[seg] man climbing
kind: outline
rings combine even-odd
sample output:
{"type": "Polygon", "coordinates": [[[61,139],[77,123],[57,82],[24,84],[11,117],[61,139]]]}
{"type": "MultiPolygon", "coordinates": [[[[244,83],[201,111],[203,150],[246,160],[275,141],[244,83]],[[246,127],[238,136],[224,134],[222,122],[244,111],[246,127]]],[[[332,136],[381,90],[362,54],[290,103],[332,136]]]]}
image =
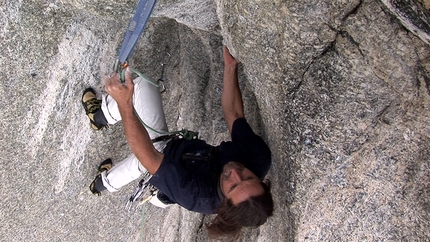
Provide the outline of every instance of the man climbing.
{"type": "Polygon", "coordinates": [[[99,173],[90,186],[92,193],[97,194],[106,189],[111,192],[117,191],[123,186],[137,178],[146,171],[153,175],[149,182],[158,189],[163,198],[151,202],[162,207],[172,202],[192,211],[208,214],[218,213],[208,228],[209,235],[215,237],[226,235],[233,237],[239,234],[242,227],[257,227],[264,223],[273,211],[273,202],[268,181],[263,180],[271,165],[271,154],[268,147],[261,138],[254,133],[244,117],[243,104],[237,76],[237,62],[225,46],[223,52],[225,68],[223,82],[222,105],[225,119],[233,141],[222,142],[219,146],[214,147],[199,139],[158,139],[154,144],[151,140],[161,136],[157,131],[168,132],[167,126],[162,108],[161,97],[157,87],[141,77],[131,80],[130,69],[126,70],[125,83],[121,83],[117,73],[105,78],[105,88],[107,93],[102,100],[97,100],[93,89],[89,88],[85,90],[82,99],[84,107],[94,129],[100,129],[105,126],[122,120],[127,141],[133,153],[113,168],[110,158],[99,165],[99,173]]]}

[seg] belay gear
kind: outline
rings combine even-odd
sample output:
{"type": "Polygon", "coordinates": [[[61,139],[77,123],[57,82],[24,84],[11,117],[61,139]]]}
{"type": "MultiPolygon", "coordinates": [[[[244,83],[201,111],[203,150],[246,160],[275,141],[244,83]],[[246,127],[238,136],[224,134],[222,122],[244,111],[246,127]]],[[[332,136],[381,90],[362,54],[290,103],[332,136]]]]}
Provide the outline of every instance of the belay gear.
{"type": "Polygon", "coordinates": [[[165,54],[163,58],[163,62],[161,64],[162,68],[161,71],[161,75],[159,79],[157,81],[158,86],[159,84],[159,88],[161,93],[165,92],[166,89],[164,85],[164,78],[165,68],[171,56],[169,52],[167,51],[170,49],[166,45],[165,54]]]}
{"type": "Polygon", "coordinates": [[[156,195],[156,188],[149,184],[149,180],[153,177],[149,173],[149,172],[145,171],[144,176],[141,180],[133,193],[130,197],[126,204],[125,209],[129,211],[130,210],[133,203],[137,201],[141,204],[145,203],[147,201],[152,198],[152,196],[156,195]]]}

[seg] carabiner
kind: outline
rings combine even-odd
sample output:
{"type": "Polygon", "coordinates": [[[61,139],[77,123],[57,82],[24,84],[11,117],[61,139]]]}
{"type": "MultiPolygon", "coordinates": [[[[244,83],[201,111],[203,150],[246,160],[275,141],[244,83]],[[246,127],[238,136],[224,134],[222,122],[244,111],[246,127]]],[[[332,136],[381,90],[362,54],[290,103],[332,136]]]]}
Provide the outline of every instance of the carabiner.
{"type": "Polygon", "coordinates": [[[164,79],[163,81],[161,78],[157,80],[157,84],[159,87],[159,89],[160,93],[164,93],[166,90],[164,83],[164,79]]]}

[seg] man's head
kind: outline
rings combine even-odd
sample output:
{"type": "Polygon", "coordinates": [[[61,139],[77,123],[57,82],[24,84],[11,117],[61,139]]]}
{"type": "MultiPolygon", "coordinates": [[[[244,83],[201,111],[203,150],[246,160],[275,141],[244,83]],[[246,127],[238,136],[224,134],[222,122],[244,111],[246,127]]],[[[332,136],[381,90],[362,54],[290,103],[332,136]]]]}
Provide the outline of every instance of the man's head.
{"type": "Polygon", "coordinates": [[[264,193],[264,189],[258,177],[252,172],[241,164],[237,162],[229,162],[224,166],[223,171],[220,176],[220,184],[221,190],[226,199],[229,199],[235,205],[247,200],[251,197],[255,197],[264,193]]]}
{"type": "Polygon", "coordinates": [[[218,210],[218,214],[208,227],[208,232],[211,237],[216,237],[226,235],[231,238],[237,237],[243,227],[257,227],[265,223],[268,217],[272,215],[273,211],[273,203],[272,196],[270,192],[270,184],[267,180],[263,182],[252,172],[241,164],[236,162],[230,162],[225,165],[222,173],[220,176],[220,186],[225,198],[222,207],[218,210]]]}

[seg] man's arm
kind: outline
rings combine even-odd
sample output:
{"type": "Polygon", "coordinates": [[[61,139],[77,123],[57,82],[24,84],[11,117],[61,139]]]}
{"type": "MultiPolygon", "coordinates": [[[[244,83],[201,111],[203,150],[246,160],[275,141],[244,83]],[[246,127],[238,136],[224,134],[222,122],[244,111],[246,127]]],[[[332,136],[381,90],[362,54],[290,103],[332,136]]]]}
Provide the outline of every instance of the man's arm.
{"type": "Polygon", "coordinates": [[[222,102],[222,106],[224,114],[225,119],[229,130],[231,135],[233,123],[236,119],[244,117],[243,103],[241,93],[238,82],[237,67],[238,64],[236,59],[231,55],[227,47],[224,47],[223,50],[224,64],[224,68],[222,102]]]}
{"type": "Polygon", "coordinates": [[[105,88],[109,95],[113,97],[117,103],[124,127],[126,139],[133,153],[140,162],[147,170],[151,174],[155,174],[159,167],[163,159],[164,155],[155,149],[149,136],[147,131],[137,118],[134,112],[133,103],[134,84],[131,78],[129,69],[126,70],[125,83],[120,83],[119,74],[115,73],[113,76],[106,80],[105,88]]]}

